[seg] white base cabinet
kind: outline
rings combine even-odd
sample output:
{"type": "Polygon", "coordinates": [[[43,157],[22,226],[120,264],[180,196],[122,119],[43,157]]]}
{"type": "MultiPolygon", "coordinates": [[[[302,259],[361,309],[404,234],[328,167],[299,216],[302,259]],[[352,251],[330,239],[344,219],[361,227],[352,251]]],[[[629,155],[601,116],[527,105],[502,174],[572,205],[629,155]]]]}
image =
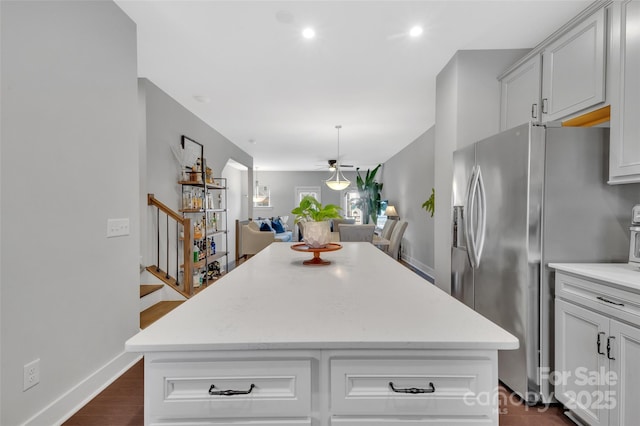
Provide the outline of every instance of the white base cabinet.
{"type": "Polygon", "coordinates": [[[604,316],[570,303],[557,299],[555,308],[556,332],[556,349],[555,369],[556,375],[555,394],[556,398],[575,414],[592,425],[604,426],[609,424],[609,411],[613,405],[612,394],[608,381],[608,377],[598,377],[601,371],[608,375],[611,370],[606,353],[607,342],[610,342],[609,325],[609,319],[604,316]],[[596,380],[586,380],[589,374],[596,374],[596,380]]]}
{"type": "MultiPolygon", "coordinates": [[[[637,401],[640,390],[640,294],[611,286],[604,282],[586,279],[556,271],[555,338],[555,370],[553,376],[556,398],[584,422],[589,425],[608,426],[623,426],[636,424],[640,416],[640,405],[637,401]]],[[[640,271],[637,276],[640,282],[640,271]]]]}
{"type": "Polygon", "coordinates": [[[640,416],[640,405],[637,400],[640,395],[640,328],[630,326],[621,322],[612,320],[610,328],[610,333],[617,344],[617,352],[613,353],[614,360],[611,361],[612,370],[618,373],[618,379],[614,388],[614,395],[617,399],[617,408],[611,411],[610,425],[629,425],[638,423],[640,416]]]}
{"type": "Polygon", "coordinates": [[[436,425],[498,425],[497,352],[476,350],[455,351],[447,350],[323,350],[307,351],[266,350],[262,351],[234,351],[145,353],[145,424],[157,426],[250,425],[318,426],[375,425],[379,426],[436,425]]]}

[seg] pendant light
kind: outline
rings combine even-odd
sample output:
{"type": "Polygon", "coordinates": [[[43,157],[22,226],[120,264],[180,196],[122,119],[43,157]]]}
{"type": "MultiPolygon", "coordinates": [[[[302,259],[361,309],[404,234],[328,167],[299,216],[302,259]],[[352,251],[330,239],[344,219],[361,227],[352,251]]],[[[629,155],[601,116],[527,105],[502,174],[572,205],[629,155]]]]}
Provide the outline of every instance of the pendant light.
{"type": "Polygon", "coordinates": [[[339,139],[339,133],[342,126],[337,124],[335,127],[338,131],[338,135],[337,142],[338,140],[337,148],[338,148],[335,166],[335,171],[333,175],[329,179],[325,181],[326,184],[330,189],[338,191],[346,189],[350,185],[350,181],[345,178],[342,173],[340,169],[340,162],[339,139]]]}
{"type": "Polygon", "coordinates": [[[256,177],[254,190],[253,201],[255,203],[260,203],[264,201],[266,197],[266,195],[261,193],[258,178],[257,171],[257,167],[254,168],[255,179],[256,177]]]}

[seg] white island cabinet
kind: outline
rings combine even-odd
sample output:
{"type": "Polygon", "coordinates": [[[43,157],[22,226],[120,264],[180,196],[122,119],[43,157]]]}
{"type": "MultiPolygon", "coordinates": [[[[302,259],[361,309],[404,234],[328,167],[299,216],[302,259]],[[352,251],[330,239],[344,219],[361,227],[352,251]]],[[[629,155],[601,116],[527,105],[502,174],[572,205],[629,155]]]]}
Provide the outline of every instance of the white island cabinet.
{"type": "Polygon", "coordinates": [[[640,417],[640,406],[637,402],[640,394],[640,267],[629,264],[550,264],[556,271],[555,336],[555,397],[584,423],[595,426],[623,426],[637,424],[640,417]]]}
{"type": "Polygon", "coordinates": [[[290,243],[275,243],[125,343],[128,351],[145,353],[145,425],[341,426],[360,425],[498,425],[498,351],[518,348],[516,338],[396,262],[369,243],[344,243],[341,250],[321,254],[330,266],[302,266],[312,255],[291,250],[290,243]]]}

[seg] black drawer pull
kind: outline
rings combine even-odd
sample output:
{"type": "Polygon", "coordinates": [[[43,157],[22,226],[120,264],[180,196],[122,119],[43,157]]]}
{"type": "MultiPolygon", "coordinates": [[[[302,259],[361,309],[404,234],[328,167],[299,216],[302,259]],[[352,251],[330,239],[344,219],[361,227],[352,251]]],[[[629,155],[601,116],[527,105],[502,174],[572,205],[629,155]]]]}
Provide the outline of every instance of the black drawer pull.
{"type": "Polygon", "coordinates": [[[400,393],[416,394],[429,393],[433,393],[435,392],[435,388],[432,382],[429,382],[429,389],[419,388],[395,388],[393,382],[389,382],[389,386],[393,392],[400,393]]]}
{"type": "Polygon", "coordinates": [[[599,332],[597,336],[597,353],[601,355],[605,355],[605,353],[601,351],[601,335],[602,335],[606,334],[603,332],[599,332]]]}
{"type": "Polygon", "coordinates": [[[615,337],[613,336],[611,336],[607,338],[607,358],[611,360],[615,360],[615,357],[611,356],[612,350],[611,343],[611,339],[615,339],[615,337]]]}
{"type": "Polygon", "coordinates": [[[214,390],[216,385],[212,384],[209,390],[209,394],[212,395],[232,396],[235,395],[243,395],[250,394],[252,391],[256,386],[253,384],[251,384],[249,390],[245,391],[233,390],[214,390]]]}
{"type": "Polygon", "coordinates": [[[622,303],[615,302],[607,299],[601,296],[598,296],[597,299],[607,303],[612,304],[618,306],[624,306],[624,304],[622,303]]]}

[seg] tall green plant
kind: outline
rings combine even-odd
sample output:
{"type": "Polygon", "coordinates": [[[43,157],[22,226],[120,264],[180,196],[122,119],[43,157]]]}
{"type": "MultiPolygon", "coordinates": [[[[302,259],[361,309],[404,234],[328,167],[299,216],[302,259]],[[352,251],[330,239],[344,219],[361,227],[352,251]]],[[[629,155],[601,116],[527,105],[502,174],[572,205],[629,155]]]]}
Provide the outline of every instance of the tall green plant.
{"type": "Polygon", "coordinates": [[[382,190],[383,184],[375,181],[375,177],[382,164],[378,164],[372,171],[368,169],[363,181],[358,168],[356,170],[356,182],[360,197],[360,206],[363,211],[363,223],[369,223],[369,218],[371,218],[374,224],[376,223],[379,209],[380,209],[381,196],[380,191],[382,190]]]}

